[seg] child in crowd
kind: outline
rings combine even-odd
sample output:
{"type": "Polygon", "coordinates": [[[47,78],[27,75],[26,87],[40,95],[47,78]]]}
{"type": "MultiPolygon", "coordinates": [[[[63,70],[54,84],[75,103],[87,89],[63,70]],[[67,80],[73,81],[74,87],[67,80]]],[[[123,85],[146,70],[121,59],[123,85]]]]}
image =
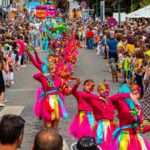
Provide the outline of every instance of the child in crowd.
{"type": "Polygon", "coordinates": [[[110,58],[110,69],[112,76],[113,83],[114,82],[118,82],[118,70],[117,63],[116,63],[114,58],[110,58]]]}
{"type": "Polygon", "coordinates": [[[123,62],[124,60],[123,51],[119,50],[118,53],[118,63],[117,61],[118,67],[118,72],[120,76],[122,76],[123,70],[123,62]]]}
{"type": "Polygon", "coordinates": [[[128,81],[130,70],[130,65],[131,61],[128,55],[128,53],[125,53],[124,56],[123,68],[124,76],[124,83],[128,82],[126,83],[128,83],[129,79],[128,81]]]}
{"type": "Polygon", "coordinates": [[[134,67],[136,59],[135,53],[132,53],[131,57],[130,55],[130,69],[128,77],[130,83],[133,83],[134,81],[134,67]]]}

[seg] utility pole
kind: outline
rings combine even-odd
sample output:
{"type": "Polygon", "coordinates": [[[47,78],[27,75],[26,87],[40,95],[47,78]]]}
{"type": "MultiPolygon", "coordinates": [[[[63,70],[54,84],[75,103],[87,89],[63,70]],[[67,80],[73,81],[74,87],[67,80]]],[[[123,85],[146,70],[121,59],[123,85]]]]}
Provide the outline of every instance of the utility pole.
{"type": "Polygon", "coordinates": [[[121,27],[121,19],[120,6],[120,0],[118,0],[118,15],[119,27],[121,27]]]}
{"type": "Polygon", "coordinates": [[[105,18],[105,2],[106,1],[102,0],[100,2],[100,14],[102,22],[104,22],[105,18]]]}

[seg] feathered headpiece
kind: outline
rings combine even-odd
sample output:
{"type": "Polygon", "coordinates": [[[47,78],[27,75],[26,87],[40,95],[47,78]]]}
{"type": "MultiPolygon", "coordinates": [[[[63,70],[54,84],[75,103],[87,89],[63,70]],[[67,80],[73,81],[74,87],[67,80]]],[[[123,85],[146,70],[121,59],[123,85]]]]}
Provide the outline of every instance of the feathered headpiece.
{"type": "Polygon", "coordinates": [[[136,91],[140,92],[141,91],[141,87],[136,84],[131,84],[130,87],[131,91],[136,91]]]}
{"type": "Polygon", "coordinates": [[[104,89],[110,90],[110,84],[105,82],[105,81],[101,83],[100,83],[98,87],[98,90],[106,90],[104,89]]]}

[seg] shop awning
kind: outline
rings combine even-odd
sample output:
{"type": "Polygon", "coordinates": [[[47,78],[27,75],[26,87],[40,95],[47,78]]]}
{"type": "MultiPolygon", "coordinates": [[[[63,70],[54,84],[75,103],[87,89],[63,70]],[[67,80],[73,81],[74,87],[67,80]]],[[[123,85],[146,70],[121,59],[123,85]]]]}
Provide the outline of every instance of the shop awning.
{"type": "Polygon", "coordinates": [[[143,8],[140,9],[126,15],[128,16],[125,17],[130,18],[150,18],[150,5],[148,6],[147,6],[143,8]]]}

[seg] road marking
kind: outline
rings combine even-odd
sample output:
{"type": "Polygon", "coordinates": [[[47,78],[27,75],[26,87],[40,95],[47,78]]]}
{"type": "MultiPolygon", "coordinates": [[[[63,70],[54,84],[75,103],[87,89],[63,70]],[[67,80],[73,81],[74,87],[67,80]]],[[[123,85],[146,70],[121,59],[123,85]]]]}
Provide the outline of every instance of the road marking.
{"type": "Polygon", "coordinates": [[[21,114],[24,108],[24,106],[7,106],[3,108],[0,112],[0,117],[1,117],[6,114],[10,114],[19,115],[21,114]]]}

